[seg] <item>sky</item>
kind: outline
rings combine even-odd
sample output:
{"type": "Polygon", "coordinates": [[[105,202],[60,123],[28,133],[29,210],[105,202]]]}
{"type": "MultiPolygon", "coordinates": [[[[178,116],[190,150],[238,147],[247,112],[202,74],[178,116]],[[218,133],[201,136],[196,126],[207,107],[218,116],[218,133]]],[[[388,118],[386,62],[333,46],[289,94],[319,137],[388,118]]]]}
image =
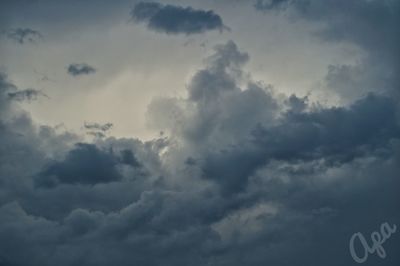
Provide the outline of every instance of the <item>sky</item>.
{"type": "MultiPolygon", "coordinates": [[[[378,234],[385,253],[372,250],[363,265],[397,265],[400,261],[400,234],[385,235],[381,225],[400,226],[400,178],[400,49],[400,0],[123,0],[1,0],[0,5],[0,266],[93,265],[139,266],[198,265],[225,266],[358,265],[349,248],[351,237],[357,233],[362,234],[371,247],[378,234]]],[[[357,242],[356,252],[361,258],[364,251],[362,243],[357,242]]]]}

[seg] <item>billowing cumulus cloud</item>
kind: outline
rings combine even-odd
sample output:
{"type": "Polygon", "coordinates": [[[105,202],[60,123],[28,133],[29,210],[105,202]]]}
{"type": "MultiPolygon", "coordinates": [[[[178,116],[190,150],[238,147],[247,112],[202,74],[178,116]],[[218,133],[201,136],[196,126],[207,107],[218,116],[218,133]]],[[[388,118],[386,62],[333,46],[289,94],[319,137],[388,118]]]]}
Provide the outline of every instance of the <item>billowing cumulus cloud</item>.
{"type": "Polygon", "coordinates": [[[85,63],[73,63],[75,64],[70,64],[67,69],[68,74],[72,75],[73,76],[77,76],[93,74],[96,72],[96,69],[93,67],[85,63]]]}
{"type": "MultiPolygon", "coordinates": [[[[325,164],[334,164],[352,161],[357,157],[373,152],[376,148],[390,145],[390,139],[399,137],[400,131],[397,121],[397,101],[388,97],[371,94],[347,107],[324,108],[319,106],[309,106],[306,100],[292,96],[283,102],[277,100],[270,88],[249,82],[247,90],[240,89],[237,82],[242,75],[240,67],[247,59],[247,55],[239,52],[236,46],[232,41],[223,46],[216,46],[217,53],[209,58],[210,65],[205,69],[195,74],[189,87],[189,99],[183,103],[181,99],[158,99],[150,107],[150,116],[154,116],[155,122],[154,126],[165,125],[159,130],[173,129],[173,135],[180,135],[193,146],[193,152],[200,155],[204,177],[213,179],[232,192],[244,189],[247,184],[247,178],[259,167],[273,160],[295,161],[311,161],[324,158],[325,164]],[[167,124],[163,125],[161,121],[171,121],[167,124]],[[284,105],[288,111],[282,113],[284,105]],[[174,117],[170,117],[170,113],[175,113],[174,117]],[[237,120],[241,121],[239,127],[237,120]]],[[[187,156],[196,156],[192,153],[187,156]]]]}
{"type": "MultiPolygon", "coordinates": [[[[24,116],[2,121],[1,135],[13,146],[1,146],[9,152],[0,158],[1,183],[0,234],[0,254],[3,264],[28,265],[137,265],[306,265],[349,265],[353,263],[348,253],[348,240],[354,232],[372,232],[383,221],[399,224],[398,206],[400,127],[398,121],[398,102],[384,95],[371,94],[346,107],[327,107],[309,103],[307,97],[278,95],[272,86],[250,80],[242,68],[250,57],[233,42],[215,46],[215,52],[206,61],[205,67],[194,74],[188,86],[188,98],[157,98],[149,107],[149,119],[168,136],[146,142],[133,139],[106,138],[92,143],[72,142],[60,133],[51,130],[37,131],[36,125],[24,116]],[[17,130],[25,135],[18,137],[10,133],[17,130]],[[43,146],[50,141],[52,146],[43,146]]],[[[372,256],[366,265],[392,265],[399,260],[396,250],[399,241],[392,237],[385,247],[389,256],[384,260],[372,256]]],[[[3,93],[14,86],[3,76],[1,83],[3,93]]],[[[4,98],[11,105],[17,104],[4,98]]]]}
{"type": "Polygon", "coordinates": [[[210,10],[209,11],[194,9],[191,7],[184,7],[172,5],[166,5],[155,2],[137,2],[131,11],[132,19],[136,22],[145,24],[148,28],[159,32],[163,32],[169,34],[184,34],[188,35],[201,33],[212,30],[218,30],[222,31],[225,27],[222,20],[219,15],[210,10]]]}
{"type": "Polygon", "coordinates": [[[16,29],[11,29],[3,31],[3,35],[12,40],[20,44],[24,44],[28,42],[30,42],[31,43],[43,38],[43,36],[39,31],[28,28],[14,28],[16,29]]]}
{"type": "MultiPolygon", "coordinates": [[[[3,264],[28,265],[200,265],[351,265],[352,260],[348,253],[348,240],[355,231],[372,232],[383,222],[400,223],[398,207],[400,127],[398,119],[399,103],[387,95],[371,94],[346,107],[330,107],[309,103],[307,97],[285,96],[277,93],[272,86],[252,80],[243,68],[251,57],[231,41],[215,47],[214,53],[205,60],[205,67],[194,74],[187,87],[187,98],[156,98],[149,107],[148,118],[152,127],[165,132],[164,136],[145,142],[135,139],[103,138],[84,144],[78,137],[46,127],[40,128],[23,112],[16,116],[2,116],[0,133],[5,142],[0,160],[0,240],[0,255],[3,264]]],[[[2,74],[0,99],[8,104],[4,114],[16,112],[18,102],[8,100],[7,92],[17,88],[2,74]]],[[[399,258],[396,249],[399,241],[392,237],[385,248],[389,255],[380,265],[393,265],[399,258]]],[[[88,124],[88,128],[109,129],[99,124],[88,124]]],[[[379,258],[372,256],[366,265],[375,265],[379,258]]]]}

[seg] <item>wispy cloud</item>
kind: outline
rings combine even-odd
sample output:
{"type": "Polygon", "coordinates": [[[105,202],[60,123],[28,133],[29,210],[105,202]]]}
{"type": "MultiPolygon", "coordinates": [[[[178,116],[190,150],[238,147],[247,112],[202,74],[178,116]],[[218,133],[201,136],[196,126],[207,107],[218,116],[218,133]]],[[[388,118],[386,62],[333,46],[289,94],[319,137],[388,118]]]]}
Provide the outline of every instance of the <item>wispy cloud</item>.
{"type": "Polygon", "coordinates": [[[88,131],[85,133],[99,139],[102,138],[106,137],[106,135],[111,128],[112,130],[113,124],[111,123],[107,123],[103,124],[97,123],[91,123],[85,122],[84,124],[84,128],[88,131]]]}
{"type": "Polygon", "coordinates": [[[111,123],[99,124],[101,123],[91,123],[85,122],[84,125],[85,128],[91,130],[107,131],[111,129],[113,126],[113,124],[111,123]]]}
{"type": "Polygon", "coordinates": [[[43,38],[43,36],[39,31],[28,28],[14,28],[16,29],[11,29],[3,31],[3,35],[10,39],[15,41],[20,44],[25,44],[23,43],[31,42],[31,43],[43,38]]]}
{"type": "Polygon", "coordinates": [[[9,99],[11,100],[18,101],[23,102],[21,101],[26,101],[30,102],[30,101],[38,99],[38,97],[42,97],[49,98],[46,94],[39,90],[30,88],[29,89],[21,90],[13,92],[9,92],[8,95],[9,99]]]}

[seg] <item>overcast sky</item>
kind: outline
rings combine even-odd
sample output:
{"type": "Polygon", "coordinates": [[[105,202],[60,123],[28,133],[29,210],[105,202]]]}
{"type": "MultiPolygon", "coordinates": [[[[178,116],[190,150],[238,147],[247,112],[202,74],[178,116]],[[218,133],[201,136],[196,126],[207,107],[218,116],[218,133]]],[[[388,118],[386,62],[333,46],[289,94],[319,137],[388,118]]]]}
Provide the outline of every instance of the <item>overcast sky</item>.
{"type": "MultiPolygon", "coordinates": [[[[399,207],[400,139],[399,79],[400,61],[400,4],[398,0],[170,0],[149,1],[115,0],[2,0],[0,4],[0,266],[93,265],[216,265],[277,265],[357,265],[349,251],[349,240],[354,233],[362,232],[371,244],[370,235],[384,223],[400,225],[399,207]]],[[[388,257],[383,259],[371,253],[364,265],[397,265],[399,261],[400,234],[395,234],[383,244],[388,257]]],[[[356,249],[362,255],[362,245],[356,249]]]]}

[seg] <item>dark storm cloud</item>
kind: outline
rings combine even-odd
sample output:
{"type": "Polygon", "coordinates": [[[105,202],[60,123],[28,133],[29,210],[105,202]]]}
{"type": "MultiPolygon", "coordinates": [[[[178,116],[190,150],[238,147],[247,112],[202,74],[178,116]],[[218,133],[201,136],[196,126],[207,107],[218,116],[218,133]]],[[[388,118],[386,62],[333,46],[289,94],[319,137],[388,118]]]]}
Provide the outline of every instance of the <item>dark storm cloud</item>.
{"type": "Polygon", "coordinates": [[[182,103],[167,99],[163,102],[159,100],[149,110],[155,114],[157,122],[171,120],[165,115],[174,110],[177,124],[173,121],[168,126],[174,129],[173,134],[181,134],[184,139],[196,146],[201,145],[193,152],[200,153],[200,164],[205,177],[215,180],[226,193],[234,193],[246,189],[248,178],[260,167],[273,160],[294,161],[310,161],[323,159],[326,164],[341,164],[380,150],[381,152],[390,145],[390,140],[400,138],[400,130],[397,120],[398,105],[396,100],[389,97],[371,94],[347,107],[324,108],[307,106],[306,98],[302,99],[292,95],[286,102],[289,107],[289,111],[283,112],[279,109],[280,104],[269,89],[251,83],[246,90],[242,91],[237,84],[242,74],[240,68],[248,59],[247,54],[241,53],[233,42],[229,42],[225,45],[217,46],[215,55],[211,56],[207,68],[197,72],[188,87],[189,95],[187,102],[188,110],[181,109],[182,103]],[[210,147],[203,151],[203,143],[209,143],[210,147]],[[157,120],[157,116],[165,117],[157,120]]]}
{"type": "Polygon", "coordinates": [[[140,167],[141,165],[135,155],[132,151],[133,150],[126,149],[121,151],[121,155],[120,162],[124,164],[130,165],[134,167],[140,167]]]}
{"type": "Polygon", "coordinates": [[[96,71],[97,70],[93,67],[85,63],[81,63],[79,64],[70,64],[67,69],[68,74],[75,76],[85,75],[94,74],[96,71]]]}
{"type": "Polygon", "coordinates": [[[354,103],[348,108],[339,107],[333,108],[325,108],[308,112],[289,112],[283,120],[279,122],[278,126],[265,129],[262,126],[253,132],[256,141],[258,146],[263,142],[272,154],[273,158],[286,160],[295,159],[307,159],[307,157],[314,159],[321,157],[327,160],[333,159],[341,161],[344,160],[350,160],[365,153],[369,153],[378,147],[382,148],[390,144],[390,140],[396,138],[400,138],[400,128],[397,124],[397,102],[392,98],[370,94],[366,97],[354,103]]]}
{"type": "Polygon", "coordinates": [[[29,101],[35,100],[39,97],[44,97],[49,98],[48,96],[41,91],[36,89],[24,89],[26,90],[21,90],[14,92],[10,92],[9,91],[8,96],[10,100],[19,101],[29,101]]]}
{"type": "Polygon", "coordinates": [[[139,165],[132,151],[126,150],[123,151],[120,158],[111,151],[104,151],[92,144],[78,143],[74,149],[69,152],[64,160],[52,163],[42,172],[37,176],[36,181],[37,186],[50,187],[59,184],[75,184],[92,185],[100,183],[105,183],[119,181],[122,177],[117,167],[119,163],[127,164],[135,166],[139,165]]]}
{"type": "Polygon", "coordinates": [[[400,128],[397,122],[396,112],[398,108],[397,103],[392,99],[374,95],[370,95],[347,108],[333,108],[301,113],[288,113],[284,118],[277,121],[278,126],[270,126],[266,125],[256,127],[252,133],[253,140],[243,141],[221,151],[216,151],[207,155],[204,162],[205,178],[211,178],[221,184],[226,193],[234,193],[246,189],[248,179],[244,176],[250,177],[260,167],[274,160],[290,162],[305,162],[323,159],[325,165],[340,165],[346,162],[350,162],[358,158],[380,152],[382,157],[387,153],[393,139],[400,139],[400,128]]]}
{"type": "MultiPolygon", "coordinates": [[[[395,98],[384,95],[370,94],[346,107],[327,107],[309,103],[307,97],[277,95],[272,86],[251,80],[242,67],[250,58],[233,41],[215,47],[214,54],[207,58],[205,67],[194,74],[188,85],[188,98],[157,98],[149,107],[149,120],[156,129],[166,132],[164,137],[144,142],[136,139],[111,137],[97,140],[93,143],[81,143],[78,138],[69,138],[49,128],[35,125],[26,113],[21,114],[16,103],[8,100],[8,92],[18,89],[4,75],[0,75],[0,107],[0,240],[0,261],[12,265],[89,265],[126,265],[171,266],[184,265],[247,266],[270,265],[284,266],[299,265],[353,265],[348,249],[348,241],[352,234],[359,231],[367,236],[383,222],[400,225],[398,188],[400,184],[398,175],[400,163],[399,106],[395,98]]],[[[397,265],[400,258],[397,249],[400,240],[394,236],[383,243],[388,257],[384,260],[371,255],[365,265],[397,265]]],[[[94,123],[92,128],[108,130],[94,123]]]]}
{"type": "Polygon", "coordinates": [[[16,43],[23,44],[29,42],[31,43],[43,38],[42,34],[39,31],[28,28],[14,28],[16,29],[11,29],[3,31],[3,35],[12,40],[18,42],[16,43]]]}
{"type": "Polygon", "coordinates": [[[220,16],[212,11],[199,10],[189,7],[185,7],[170,5],[166,5],[155,2],[140,2],[135,4],[131,12],[132,19],[137,22],[146,24],[148,28],[159,32],[163,32],[169,34],[196,34],[211,30],[218,30],[222,31],[225,27],[220,16]]]}

